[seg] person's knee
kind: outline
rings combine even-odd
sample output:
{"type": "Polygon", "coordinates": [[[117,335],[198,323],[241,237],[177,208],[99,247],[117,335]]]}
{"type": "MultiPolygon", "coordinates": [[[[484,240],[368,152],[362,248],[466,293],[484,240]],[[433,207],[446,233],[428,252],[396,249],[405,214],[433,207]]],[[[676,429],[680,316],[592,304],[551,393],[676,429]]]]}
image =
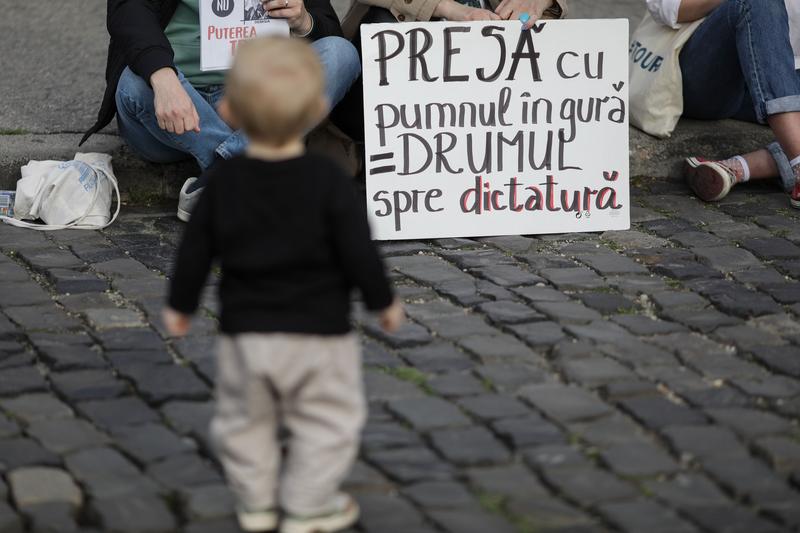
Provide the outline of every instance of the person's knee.
{"type": "Polygon", "coordinates": [[[131,71],[130,68],[126,67],[119,79],[115,95],[115,98],[118,110],[125,110],[135,112],[142,107],[149,101],[152,102],[152,90],[146,82],[140,77],[131,71]]]}
{"type": "Polygon", "coordinates": [[[361,70],[360,58],[356,49],[350,41],[341,37],[336,36],[332,36],[321,39],[315,43],[321,59],[326,68],[335,77],[350,84],[357,79],[360,74],[361,70]]]}
{"type": "Polygon", "coordinates": [[[788,17],[784,0],[728,0],[724,5],[729,8],[734,10],[734,13],[738,21],[751,17],[764,17],[764,20],[775,23],[782,18],[788,17]]]}

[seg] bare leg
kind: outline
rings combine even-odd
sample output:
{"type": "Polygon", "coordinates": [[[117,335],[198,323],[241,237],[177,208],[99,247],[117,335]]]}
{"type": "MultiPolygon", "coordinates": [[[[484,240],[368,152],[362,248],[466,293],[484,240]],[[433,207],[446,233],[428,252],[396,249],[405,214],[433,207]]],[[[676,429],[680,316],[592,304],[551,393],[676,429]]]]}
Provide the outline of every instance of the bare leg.
{"type": "Polygon", "coordinates": [[[789,112],[772,115],[767,118],[767,122],[775,134],[776,138],[790,161],[800,156],[800,112],[789,112]]]}
{"type": "Polygon", "coordinates": [[[763,148],[756,151],[741,156],[747,161],[750,171],[750,180],[773,178],[779,175],[779,171],[774,159],[768,150],[763,148]]]}

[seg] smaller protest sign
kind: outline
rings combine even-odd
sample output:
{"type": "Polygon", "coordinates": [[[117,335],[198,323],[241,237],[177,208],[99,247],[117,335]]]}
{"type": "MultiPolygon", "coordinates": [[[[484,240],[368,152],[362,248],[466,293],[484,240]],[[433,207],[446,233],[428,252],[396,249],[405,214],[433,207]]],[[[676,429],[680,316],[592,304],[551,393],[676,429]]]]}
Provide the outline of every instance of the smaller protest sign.
{"type": "Polygon", "coordinates": [[[230,68],[235,52],[237,43],[245,39],[270,35],[289,35],[289,27],[284,19],[271,18],[264,8],[260,0],[200,0],[201,52],[201,71],[224,70],[230,68]]]}

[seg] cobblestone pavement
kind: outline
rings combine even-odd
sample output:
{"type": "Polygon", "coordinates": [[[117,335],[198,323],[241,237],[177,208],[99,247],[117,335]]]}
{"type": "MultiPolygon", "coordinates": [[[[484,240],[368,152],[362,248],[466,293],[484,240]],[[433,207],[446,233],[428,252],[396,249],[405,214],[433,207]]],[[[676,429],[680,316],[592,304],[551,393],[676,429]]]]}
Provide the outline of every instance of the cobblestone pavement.
{"type": "MultiPolygon", "coordinates": [[[[370,318],[356,314],[365,345],[365,374],[371,410],[359,461],[349,483],[365,511],[357,530],[372,533],[469,533],[615,531],[657,533],[790,531],[800,527],[800,320],[800,221],[783,194],[768,188],[738,191],[717,206],[702,206],[678,183],[639,179],[634,188],[633,230],[595,234],[393,243],[382,246],[396,286],[406,303],[411,320],[396,337],[383,335],[370,318]]],[[[165,280],[181,227],[170,211],[128,209],[118,223],[104,233],[68,232],[44,234],[0,226],[0,530],[146,532],[236,532],[231,516],[232,502],[209,447],[206,428],[211,409],[212,356],[215,304],[210,289],[191,338],[168,340],[158,320],[165,280]]]]}

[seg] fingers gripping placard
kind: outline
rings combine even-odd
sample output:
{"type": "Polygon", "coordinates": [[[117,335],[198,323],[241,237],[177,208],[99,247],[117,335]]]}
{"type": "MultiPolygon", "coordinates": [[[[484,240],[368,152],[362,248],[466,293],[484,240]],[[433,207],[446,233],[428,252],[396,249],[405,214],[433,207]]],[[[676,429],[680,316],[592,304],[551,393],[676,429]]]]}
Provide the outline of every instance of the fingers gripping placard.
{"type": "Polygon", "coordinates": [[[615,20],[578,20],[538,22],[531,31],[520,31],[519,22],[441,22],[362,25],[367,187],[367,204],[375,239],[394,239],[597,231],[629,228],[628,100],[627,19],[615,20]]]}

